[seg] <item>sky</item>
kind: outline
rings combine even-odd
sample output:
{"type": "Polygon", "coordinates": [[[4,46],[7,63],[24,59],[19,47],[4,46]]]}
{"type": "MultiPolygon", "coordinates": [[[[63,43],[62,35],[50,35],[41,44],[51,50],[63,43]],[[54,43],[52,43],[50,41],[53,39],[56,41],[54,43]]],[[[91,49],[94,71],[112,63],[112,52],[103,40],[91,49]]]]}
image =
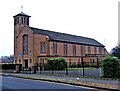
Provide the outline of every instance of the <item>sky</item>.
{"type": "Polygon", "coordinates": [[[0,56],[8,56],[14,53],[14,22],[13,16],[21,12],[22,11],[27,14],[31,16],[30,21],[30,26],[33,27],[43,29],[70,34],[87,37],[96,39],[96,40],[104,45],[108,52],[110,52],[112,48],[114,48],[118,43],[118,1],[120,0],[1,0],[0,3],[0,51],[0,56]],[[21,9],[21,6],[23,6],[23,9],[21,9]]]}

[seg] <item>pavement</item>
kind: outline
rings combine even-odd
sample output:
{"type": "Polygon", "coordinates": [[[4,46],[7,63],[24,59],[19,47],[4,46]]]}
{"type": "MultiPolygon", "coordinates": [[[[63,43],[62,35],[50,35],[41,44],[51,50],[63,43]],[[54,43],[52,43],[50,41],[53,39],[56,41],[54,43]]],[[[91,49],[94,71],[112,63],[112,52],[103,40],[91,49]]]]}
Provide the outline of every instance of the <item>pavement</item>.
{"type": "Polygon", "coordinates": [[[75,85],[80,85],[89,87],[102,89],[109,90],[120,90],[120,80],[105,79],[104,80],[99,78],[99,79],[90,78],[86,78],[82,77],[80,78],[76,77],[78,78],[74,77],[62,76],[54,76],[48,75],[34,74],[30,74],[16,73],[0,73],[0,75],[3,75],[17,77],[21,77],[25,78],[24,77],[36,80],[43,80],[56,82],[75,85]]]}

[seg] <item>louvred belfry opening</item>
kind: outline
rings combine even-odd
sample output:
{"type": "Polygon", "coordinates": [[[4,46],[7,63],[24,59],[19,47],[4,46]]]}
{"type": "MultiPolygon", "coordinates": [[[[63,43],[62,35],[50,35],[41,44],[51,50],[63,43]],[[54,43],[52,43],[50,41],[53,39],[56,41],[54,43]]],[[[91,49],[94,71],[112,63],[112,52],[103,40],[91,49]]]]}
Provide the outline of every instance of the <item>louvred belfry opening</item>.
{"type": "Polygon", "coordinates": [[[28,15],[22,12],[18,14],[12,17],[14,17],[14,25],[20,24],[24,25],[28,25],[29,27],[29,18],[32,17],[28,15]]]}

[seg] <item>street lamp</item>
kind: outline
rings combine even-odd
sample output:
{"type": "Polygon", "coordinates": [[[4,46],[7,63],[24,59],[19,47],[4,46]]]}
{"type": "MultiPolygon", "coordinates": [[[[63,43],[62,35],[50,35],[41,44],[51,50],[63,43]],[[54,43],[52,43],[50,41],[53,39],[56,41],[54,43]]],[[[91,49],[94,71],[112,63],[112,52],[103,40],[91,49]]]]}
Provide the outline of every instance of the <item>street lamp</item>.
{"type": "Polygon", "coordinates": [[[81,56],[81,60],[83,69],[83,78],[84,76],[84,65],[83,56],[81,56]]]}

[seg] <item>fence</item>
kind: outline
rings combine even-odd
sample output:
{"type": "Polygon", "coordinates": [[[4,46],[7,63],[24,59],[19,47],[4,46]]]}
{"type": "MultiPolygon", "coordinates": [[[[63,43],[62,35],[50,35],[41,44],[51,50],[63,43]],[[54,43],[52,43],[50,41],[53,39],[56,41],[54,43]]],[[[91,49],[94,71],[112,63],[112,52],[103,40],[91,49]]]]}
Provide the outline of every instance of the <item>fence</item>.
{"type": "Polygon", "coordinates": [[[44,74],[48,75],[46,74],[51,75],[61,75],[61,76],[65,75],[72,76],[77,76],[75,77],[80,76],[101,76],[102,75],[101,64],[102,63],[95,62],[97,63],[84,62],[86,63],[82,62],[84,63],[76,63],[78,64],[74,63],[71,63],[71,65],[68,65],[68,63],[65,64],[65,69],[63,70],[55,70],[54,66],[52,69],[48,69],[48,66],[50,65],[46,64],[38,64],[38,69],[37,73],[40,74],[44,74]]]}
{"type": "MultiPolygon", "coordinates": [[[[68,63],[64,64],[64,68],[60,69],[60,70],[55,68],[55,67],[52,66],[48,64],[39,64],[35,67],[32,67],[34,68],[30,70],[28,69],[24,70],[26,69],[22,70],[20,69],[22,73],[28,74],[31,73],[42,74],[51,75],[55,75],[66,76],[64,75],[73,76],[77,76],[75,77],[82,76],[93,76],[97,77],[102,75],[101,64],[102,63],[94,62],[95,63],[87,62],[84,62],[80,63],[68,63]],[[49,69],[49,67],[50,66],[53,68],[49,69]]],[[[9,69],[10,71],[9,66],[8,68],[5,64],[2,68],[3,71],[4,69],[6,73],[9,69]]],[[[15,69],[16,66],[15,64],[14,66],[12,65],[13,66],[12,68],[10,64],[10,68],[13,69],[12,71],[16,70],[15,69]]],[[[21,69],[21,66],[20,67],[21,69]]]]}

